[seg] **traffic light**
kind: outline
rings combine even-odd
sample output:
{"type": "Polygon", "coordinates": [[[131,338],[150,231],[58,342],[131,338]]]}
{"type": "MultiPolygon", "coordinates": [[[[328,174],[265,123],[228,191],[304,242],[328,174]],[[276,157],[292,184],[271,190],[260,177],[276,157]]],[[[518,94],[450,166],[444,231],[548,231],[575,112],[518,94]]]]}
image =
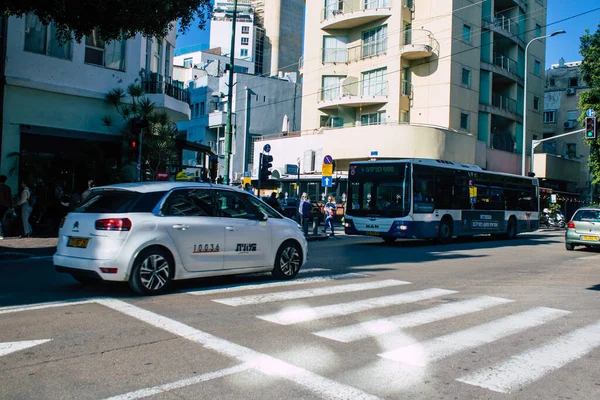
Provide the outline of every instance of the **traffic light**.
{"type": "Polygon", "coordinates": [[[272,167],[273,156],[266,154],[261,153],[262,161],[261,159],[260,177],[260,181],[264,181],[268,180],[271,175],[272,174],[270,170],[272,167]]]}
{"type": "Polygon", "coordinates": [[[218,157],[217,155],[213,155],[209,157],[209,174],[210,180],[213,184],[216,181],[218,172],[218,157]]]}
{"type": "Polygon", "coordinates": [[[597,137],[597,131],[596,118],[594,117],[586,117],[585,122],[585,139],[596,139],[597,137]]]}
{"type": "Polygon", "coordinates": [[[130,135],[128,141],[128,149],[129,159],[133,161],[136,161],[138,157],[139,151],[139,141],[138,137],[134,135],[130,135]]]}

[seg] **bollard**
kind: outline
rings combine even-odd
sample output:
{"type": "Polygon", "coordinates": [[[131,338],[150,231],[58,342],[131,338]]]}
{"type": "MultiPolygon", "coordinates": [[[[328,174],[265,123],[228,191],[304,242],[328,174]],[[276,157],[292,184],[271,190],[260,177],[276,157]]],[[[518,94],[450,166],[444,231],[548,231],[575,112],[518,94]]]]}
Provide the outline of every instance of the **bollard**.
{"type": "Polygon", "coordinates": [[[318,234],[319,220],[318,218],[314,218],[314,217],[312,218],[313,224],[313,234],[316,235],[318,234]]]}

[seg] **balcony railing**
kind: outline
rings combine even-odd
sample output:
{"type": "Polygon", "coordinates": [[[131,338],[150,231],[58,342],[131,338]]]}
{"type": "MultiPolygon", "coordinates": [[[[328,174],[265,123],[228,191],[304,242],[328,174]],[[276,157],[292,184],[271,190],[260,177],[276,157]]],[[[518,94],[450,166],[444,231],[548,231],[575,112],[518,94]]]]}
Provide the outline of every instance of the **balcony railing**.
{"type": "Polygon", "coordinates": [[[510,58],[498,53],[494,53],[494,64],[502,69],[514,74],[519,74],[518,67],[518,63],[514,60],[510,58]]]}
{"type": "Polygon", "coordinates": [[[497,93],[492,93],[492,106],[496,107],[508,112],[512,113],[516,113],[517,109],[517,104],[516,100],[501,95],[497,93]]]}
{"type": "Polygon", "coordinates": [[[152,73],[142,77],[142,90],[148,94],[164,94],[175,99],[190,104],[190,98],[189,91],[184,88],[184,83],[181,81],[172,80],[172,77],[164,77],[160,74],[152,73]]]}
{"type": "Polygon", "coordinates": [[[348,0],[346,1],[338,1],[324,8],[322,15],[322,21],[341,15],[351,13],[356,11],[373,9],[390,8],[390,0],[348,0]]]}
{"type": "Polygon", "coordinates": [[[404,32],[404,43],[401,48],[403,57],[410,59],[414,59],[424,57],[428,57],[434,54],[439,54],[439,42],[434,37],[433,33],[427,30],[421,29],[412,29],[404,32]]]}
{"type": "Polygon", "coordinates": [[[322,88],[319,91],[319,97],[320,101],[324,101],[338,99],[355,96],[388,96],[388,86],[387,81],[383,82],[368,82],[362,83],[354,81],[347,84],[343,84],[322,88]],[[360,92],[358,89],[360,85],[360,92]]]}
{"type": "Polygon", "coordinates": [[[515,142],[511,135],[507,131],[502,133],[492,133],[492,148],[498,150],[509,152],[515,152],[515,142]]]}
{"type": "Polygon", "coordinates": [[[356,62],[366,58],[368,58],[386,54],[387,46],[387,39],[346,48],[322,48],[322,55],[323,63],[347,63],[356,62]]]}
{"type": "Polygon", "coordinates": [[[494,26],[495,26],[506,31],[512,35],[519,35],[519,27],[517,22],[512,19],[501,14],[497,13],[494,17],[492,22],[494,26]]]}

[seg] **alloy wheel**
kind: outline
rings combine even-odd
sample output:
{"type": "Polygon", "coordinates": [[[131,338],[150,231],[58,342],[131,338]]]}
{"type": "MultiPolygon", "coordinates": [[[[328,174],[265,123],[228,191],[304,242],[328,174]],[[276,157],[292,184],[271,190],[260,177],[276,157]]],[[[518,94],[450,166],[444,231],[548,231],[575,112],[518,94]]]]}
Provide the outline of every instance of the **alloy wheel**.
{"type": "Polygon", "coordinates": [[[168,282],[170,274],[170,267],[168,261],[160,255],[153,254],[149,256],[141,263],[140,270],[140,280],[143,286],[150,291],[155,291],[159,290],[168,282]]]}
{"type": "Polygon", "coordinates": [[[296,248],[291,246],[285,248],[281,254],[280,261],[280,268],[284,275],[291,276],[295,275],[299,269],[300,265],[300,256],[296,248]]]}

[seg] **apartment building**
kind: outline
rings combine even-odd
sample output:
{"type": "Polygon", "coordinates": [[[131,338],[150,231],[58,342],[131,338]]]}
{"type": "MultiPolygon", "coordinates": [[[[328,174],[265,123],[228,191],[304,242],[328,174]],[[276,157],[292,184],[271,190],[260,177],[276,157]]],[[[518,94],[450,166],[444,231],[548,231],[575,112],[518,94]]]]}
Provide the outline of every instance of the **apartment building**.
{"type": "MultiPolygon", "coordinates": [[[[332,155],[339,171],[346,171],[349,162],[355,160],[422,157],[476,164],[486,169],[520,174],[523,131],[524,67],[526,43],[535,37],[545,35],[546,0],[486,0],[479,2],[463,0],[371,0],[325,1],[307,0],[305,27],[305,46],[302,69],[304,93],[302,100],[302,135],[289,139],[267,138],[282,163],[296,163],[305,151],[332,155]]],[[[541,137],[542,129],[545,41],[537,40],[529,46],[527,141],[530,146],[532,137],[541,137]]],[[[314,172],[322,160],[312,161],[314,172]]]]}
{"type": "Polygon", "coordinates": [[[6,54],[0,174],[8,175],[11,188],[16,191],[19,181],[37,182],[42,179],[46,184],[60,183],[65,190],[84,191],[87,179],[95,179],[103,184],[112,173],[118,174],[123,141],[121,132],[124,122],[113,106],[106,101],[106,94],[113,88],[124,88],[137,81],[142,86],[155,107],[168,113],[173,121],[188,120],[190,111],[183,83],[172,80],[172,60],[176,36],[173,30],[162,40],[142,38],[141,34],[132,39],[106,42],[94,32],[87,36],[79,43],[73,40],[61,45],[55,38],[55,24],[43,25],[34,14],[21,17],[8,17],[7,22],[6,54]],[[112,121],[111,127],[105,124],[108,118],[112,121]]]}
{"type": "MultiPolygon", "coordinates": [[[[590,148],[583,141],[584,133],[580,132],[543,142],[536,147],[534,157],[534,171],[541,181],[541,185],[547,193],[554,193],[570,200],[591,201],[594,193],[589,172],[588,163],[590,148]]],[[[543,135],[540,139],[548,139],[556,136],[579,131],[584,126],[579,122],[579,118],[584,110],[579,109],[579,98],[582,93],[591,89],[579,74],[580,61],[567,63],[561,58],[558,64],[554,64],[546,72],[546,77],[544,98],[543,135]]]]}

